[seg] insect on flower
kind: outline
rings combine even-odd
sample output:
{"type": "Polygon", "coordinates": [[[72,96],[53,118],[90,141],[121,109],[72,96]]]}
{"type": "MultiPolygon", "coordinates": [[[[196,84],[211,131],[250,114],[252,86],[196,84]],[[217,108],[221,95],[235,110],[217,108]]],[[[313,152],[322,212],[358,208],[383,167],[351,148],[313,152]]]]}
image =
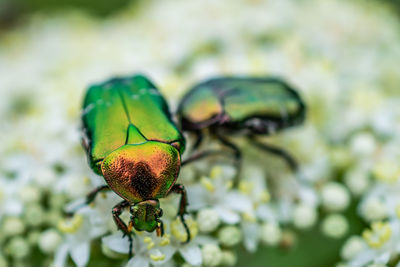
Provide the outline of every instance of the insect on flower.
{"type": "MultiPolygon", "coordinates": [[[[112,209],[112,215],[117,226],[130,240],[130,255],[132,251],[132,229],[151,232],[156,231],[158,235],[163,235],[162,211],[158,200],[172,193],[181,194],[178,215],[188,234],[186,242],[190,242],[190,232],[184,218],[188,206],[187,196],[184,186],[176,183],[181,166],[193,161],[215,153],[217,151],[206,151],[194,154],[182,162],[181,156],[185,149],[185,139],[173,120],[166,102],[153,83],[143,76],[136,75],[131,77],[115,78],[89,88],[85,96],[82,115],[84,136],[82,142],[87,154],[90,165],[94,172],[104,177],[106,184],[95,189],[87,195],[86,204],[92,203],[99,192],[105,190],[112,190],[124,199],[112,209]],[[124,208],[129,208],[131,216],[128,226],[120,217],[124,208]]],[[[260,144],[251,137],[258,134],[267,134],[302,122],[304,118],[304,105],[297,93],[283,82],[275,79],[226,77],[210,80],[194,87],[183,99],[179,106],[178,115],[182,125],[182,129],[194,132],[199,137],[193,147],[197,149],[201,143],[202,131],[207,128],[219,140],[234,151],[239,165],[240,151],[225,135],[232,133],[245,132],[253,143],[260,144]]],[[[293,168],[295,161],[283,150],[263,144],[261,148],[284,157],[293,168]]]]}

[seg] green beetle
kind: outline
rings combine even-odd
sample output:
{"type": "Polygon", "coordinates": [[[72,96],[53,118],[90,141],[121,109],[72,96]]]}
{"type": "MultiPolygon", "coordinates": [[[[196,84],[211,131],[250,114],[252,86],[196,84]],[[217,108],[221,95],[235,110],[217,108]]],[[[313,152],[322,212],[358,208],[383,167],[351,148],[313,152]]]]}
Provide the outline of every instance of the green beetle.
{"type": "Polygon", "coordinates": [[[152,232],[156,230],[159,235],[163,235],[162,212],[158,199],[162,198],[171,193],[181,194],[180,208],[178,214],[187,232],[188,241],[190,237],[190,233],[183,217],[186,212],[187,201],[186,192],[183,186],[175,183],[179,173],[181,161],[181,155],[185,148],[185,139],[172,120],[167,104],[155,86],[145,77],[138,75],[133,77],[121,78],[115,78],[98,85],[91,86],[88,90],[84,101],[82,118],[84,136],[82,141],[88,157],[90,165],[94,172],[104,177],[107,185],[97,188],[88,195],[86,203],[91,203],[100,191],[111,189],[125,200],[113,207],[113,218],[119,229],[131,239],[131,229],[133,226],[136,230],[152,232]],[[131,218],[128,226],[119,218],[123,209],[130,206],[131,218]]]}
{"type": "MultiPolygon", "coordinates": [[[[91,86],[85,95],[82,117],[84,134],[82,142],[87,154],[89,163],[94,172],[104,177],[107,185],[101,186],[89,193],[86,199],[86,204],[91,203],[101,190],[112,190],[124,199],[112,209],[113,217],[117,226],[130,240],[130,256],[132,251],[132,229],[151,232],[156,230],[158,235],[163,235],[162,211],[158,200],[172,193],[181,194],[178,215],[187,233],[187,243],[190,239],[190,231],[184,219],[188,202],[184,186],[175,183],[179,174],[180,167],[190,162],[221,151],[205,151],[193,154],[183,161],[181,157],[185,149],[185,139],[173,120],[167,104],[153,83],[143,76],[138,75],[130,77],[114,78],[103,83],[91,86]],[[131,218],[128,225],[120,218],[122,210],[130,207],[131,218]]],[[[208,130],[224,144],[232,149],[240,167],[240,150],[225,136],[230,134],[245,133],[251,141],[267,151],[283,157],[293,169],[297,165],[292,157],[281,149],[256,142],[254,135],[267,135],[274,132],[304,122],[305,106],[297,92],[279,79],[259,78],[222,77],[203,82],[191,89],[180,102],[177,114],[183,130],[196,133],[198,138],[193,146],[196,150],[201,143],[203,131],[208,130]]]]}
{"type": "MultiPolygon", "coordinates": [[[[281,157],[293,171],[297,171],[298,165],[291,155],[280,148],[258,141],[257,136],[261,135],[265,136],[270,135],[280,130],[301,124],[305,120],[306,107],[298,93],[283,80],[271,77],[266,78],[246,77],[227,77],[214,78],[198,84],[188,91],[181,100],[177,113],[179,118],[182,130],[191,132],[198,136],[193,149],[200,147],[204,132],[210,133],[225,146],[233,150],[237,168],[240,169],[241,161],[241,153],[239,149],[227,136],[245,135],[250,143],[263,150],[281,157]]],[[[213,154],[219,153],[219,151],[205,151],[194,155],[183,163],[186,163],[213,154]]]]}

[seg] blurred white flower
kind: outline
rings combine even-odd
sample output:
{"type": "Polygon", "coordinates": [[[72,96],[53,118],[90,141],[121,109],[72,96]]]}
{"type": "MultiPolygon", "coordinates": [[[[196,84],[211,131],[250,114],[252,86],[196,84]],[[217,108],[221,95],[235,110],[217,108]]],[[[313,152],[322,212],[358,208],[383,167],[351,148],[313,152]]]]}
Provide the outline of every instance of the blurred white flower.
{"type": "Polygon", "coordinates": [[[328,210],[333,211],[341,211],[347,208],[350,202],[350,197],[349,193],[346,188],[342,185],[338,183],[334,182],[331,182],[323,186],[321,193],[322,203],[328,210]]]}

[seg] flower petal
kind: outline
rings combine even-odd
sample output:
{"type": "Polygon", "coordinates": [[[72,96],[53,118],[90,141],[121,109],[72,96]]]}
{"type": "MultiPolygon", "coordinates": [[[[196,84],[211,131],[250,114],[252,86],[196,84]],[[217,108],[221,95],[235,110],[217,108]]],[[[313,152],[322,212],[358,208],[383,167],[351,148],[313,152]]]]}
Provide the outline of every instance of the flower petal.
{"type": "Polygon", "coordinates": [[[224,206],[236,211],[240,211],[242,212],[247,211],[252,209],[252,204],[250,198],[241,194],[237,192],[230,192],[224,196],[224,198],[222,201],[224,206]]]}
{"type": "Polygon", "coordinates": [[[382,254],[375,258],[374,263],[381,264],[387,264],[389,260],[391,255],[390,256],[390,252],[386,252],[382,254]]]}
{"type": "Polygon", "coordinates": [[[219,215],[222,221],[228,224],[234,224],[239,222],[240,220],[240,216],[234,212],[228,209],[221,207],[217,206],[215,208],[219,215]]]}
{"type": "Polygon", "coordinates": [[[118,232],[111,235],[106,236],[102,238],[102,241],[107,247],[116,252],[124,254],[128,254],[129,248],[129,241],[127,238],[123,238],[122,235],[122,233],[118,232]]]}
{"type": "Polygon", "coordinates": [[[218,241],[214,239],[209,236],[205,235],[200,235],[198,236],[197,236],[193,242],[194,242],[201,245],[209,244],[213,244],[217,245],[218,243],[218,241]]]}
{"type": "Polygon", "coordinates": [[[137,256],[135,256],[130,259],[127,264],[126,267],[148,267],[150,266],[149,259],[139,255],[137,256]]]}
{"type": "Polygon", "coordinates": [[[255,223],[245,222],[242,225],[243,232],[244,238],[244,244],[247,250],[254,253],[257,248],[259,236],[259,225],[255,223]]]}
{"type": "Polygon", "coordinates": [[[56,253],[55,256],[53,266],[56,267],[64,267],[67,259],[68,251],[68,246],[67,244],[63,244],[58,248],[56,253]]]}
{"type": "Polygon", "coordinates": [[[269,204],[263,204],[265,205],[261,205],[257,208],[256,212],[259,218],[267,222],[276,222],[278,219],[276,213],[273,209],[269,204]]]}
{"type": "Polygon", "coordinates": [[[198,210],[206,206],[207,205],[206,200],[208,199],[204,189],[201,185],[197,184],[198,185],[193,185],[189,186],[186,188],[188,193],[187,195],[188,197],[188,201],[190,204],[188,207],[189,210],[198,210]]]}
{"type": "Polygon", "coordinates": [[[75,247],[71,248],[71,257],[72,259],[78,267],[84,266],[88,263],[89,259],[90,250],[90,246],[89,242],[84,242],[75,247]]]}
{"type": "Polygon", "coordinates": [[[202,256],[200,248],[196,245],[194,244],[191,244],[184,246],[181,248],[179,250],[180,253],[185,260],[187,262],[191,265],[193,266],[197,266],[201,265],[202,261],[202,256]]]}
{"type": "Polygon", "coordinates": [[[163,267],[165,263],[171,259],[174,254],[176,250],[176,249],[170,246],[164,246],[162,250],[158,248],[149,250],[149,255],[152,256],[161,256],[164,258],[155,260],[154,259],[150,259],[150,263],[155,266],[158,265],[163,265],[163,267]]]}

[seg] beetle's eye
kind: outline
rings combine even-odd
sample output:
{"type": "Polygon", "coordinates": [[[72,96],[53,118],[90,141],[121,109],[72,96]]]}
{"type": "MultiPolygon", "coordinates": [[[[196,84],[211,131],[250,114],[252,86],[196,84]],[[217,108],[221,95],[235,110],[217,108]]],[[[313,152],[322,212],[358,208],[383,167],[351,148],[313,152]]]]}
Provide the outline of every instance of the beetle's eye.
{"type": "Polygon", "coordinates": [[[179,142],[174,142],[170,144],[177,149],[179,151],[180,151],[181,145],[179,142]]]}

